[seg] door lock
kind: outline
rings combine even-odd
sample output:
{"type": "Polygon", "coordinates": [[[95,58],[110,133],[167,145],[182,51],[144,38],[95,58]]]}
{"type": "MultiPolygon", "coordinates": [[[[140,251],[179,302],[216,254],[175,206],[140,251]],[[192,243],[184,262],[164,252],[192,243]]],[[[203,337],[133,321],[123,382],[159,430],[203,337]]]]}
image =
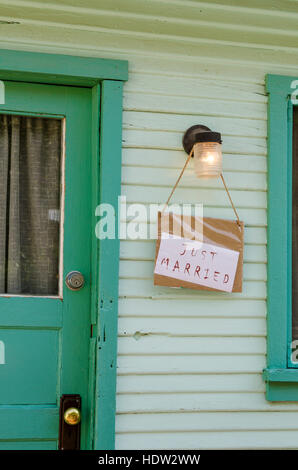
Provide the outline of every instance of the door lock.
{"type": "Polygon", "coordinates": [[[68,273],[65,280],[67,287],[71,290],[77,291],[83,288],[85,281],[84,282],[84,277],[81,272],[77,271],[72,271],[68,273]]]}
{"type": "Polygon", "coordinates": [[[60,403],[59,426],[59,450],[79,450],[80,448],[81,417],[81,399],[80,395],[74,394],[65,394],[61,396],[60,403]]]}
{"type": "Polygon", "coordinates": [[[64,413],[64,420],[67,424],[71,425],[75,425],[79,424],[81,417],[80,411],[76,408],[68,408],[64,413]]]}

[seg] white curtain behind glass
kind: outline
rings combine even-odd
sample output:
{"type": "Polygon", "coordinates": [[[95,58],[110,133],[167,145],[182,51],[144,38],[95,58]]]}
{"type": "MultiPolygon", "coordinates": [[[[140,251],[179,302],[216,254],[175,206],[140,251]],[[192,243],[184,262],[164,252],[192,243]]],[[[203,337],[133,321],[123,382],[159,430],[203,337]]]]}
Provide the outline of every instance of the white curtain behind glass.
{"type": "Polygon", "coordinates": [[[0,293],[43,295],[54,295],[58,294],[59,236],[60,182],[61,128],[61,120],[54,119],[7,115],[0,114],[0,293]]]}

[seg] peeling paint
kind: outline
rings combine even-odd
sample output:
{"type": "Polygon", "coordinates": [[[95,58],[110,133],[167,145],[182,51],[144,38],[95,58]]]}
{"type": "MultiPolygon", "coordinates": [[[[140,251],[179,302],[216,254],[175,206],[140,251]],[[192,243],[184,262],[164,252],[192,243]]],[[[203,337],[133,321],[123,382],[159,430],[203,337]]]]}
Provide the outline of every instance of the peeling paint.
{"type": "Polygon", "coordinates": [[[149,333],[145,333],[138,331],[136,331],[133,336],[133,337],[137,342],[142,336],[146,336],[150,334],[149,333]]]}

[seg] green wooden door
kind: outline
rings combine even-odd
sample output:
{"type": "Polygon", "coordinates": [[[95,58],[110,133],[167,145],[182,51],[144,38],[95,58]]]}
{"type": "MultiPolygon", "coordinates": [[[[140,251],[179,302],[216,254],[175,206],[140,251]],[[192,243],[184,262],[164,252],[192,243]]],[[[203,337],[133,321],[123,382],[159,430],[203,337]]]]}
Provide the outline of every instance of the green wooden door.
{"type": "MultiPolygon", "coordinates": [[[[61,127],[60,158],[60,207],[49,211],[49,217],[54,225],[59,218],[59,261],[57,269],[57,293],[30,294],[30,282],[28,293],[11,294],[8,287],[0,297],[0,449],[58,449],[59,402],[61,394],[80,394],[82,398],[81,449],[90,449],[91,436],[90,379],[89,375],[91,263],[91,114],[91,89],[85,88],[14,82],[5,82],[5,105],[0,106],[1,115],[25,116],[30,118],[55,119],[61,127]],[[85,285],[79,292],[68,289],[64,281],[66,274],[73,270],[78,270],[84,275],[85,285]]],[[[44,181],[39,190],[42,195],[44,185],[56,186],[49,169],[43,163],[44,153],[54,137],[47,134],[41,144],[39,174],[43,174],[44,181]]],[[[31,215],[26,212],[19,214],[21,225],[25,227],[30,239],[31,215]]],[[[49,242],[43,234],[44,242],[37,240],[41,252],[49,242]]],[[[25,183],[25,177],[19,180],[20,191],[17,197],[22,198],[22,187],[25,183]]],[[[10,243],[10,232],[6,229],[6,245],[10,243]]],[[[30,155],[31,144],[26,136],[28,149],[30,155]]],[[[10,136],[9,146],[13,146],[13,140],[10,136]]],[[[50,258],[49,269],[53,267],[50,258]]],[[[32,192],[29,185],[29,197],[32,192]]]]}

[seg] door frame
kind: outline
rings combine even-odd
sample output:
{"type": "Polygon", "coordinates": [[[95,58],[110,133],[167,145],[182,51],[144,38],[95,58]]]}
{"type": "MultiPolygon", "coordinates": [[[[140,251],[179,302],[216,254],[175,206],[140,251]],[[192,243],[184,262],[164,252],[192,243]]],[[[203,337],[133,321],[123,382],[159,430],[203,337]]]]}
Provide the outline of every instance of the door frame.
{"type": "MultiPolygon", "coordinates": [[[[98,240],[95,235],[95,208],[102,202],[111,204],[114,208],[118,208],[118,197],[121,193],[122,108],[123,82],[128,79],[128,61],[71,56],[69,55],[6,50],[1,49],[0,54],[0,80],[6,80],[86,87],[92,88],[92,117],[91,121],[92,131],[92,205],[93,209],[92,228],[93,233],[92,244],[91,276],[92,280],[91,297],[91,329],[89,367],[90,368],[89,399],[91,418],[91,435],[92,449],[114,450],[115,442],[116,375],[118,307],[119,245],[119,238],[98,240]]],[[[118,211],[115,209],[115,223],[118,228],[118,211]]]]}

